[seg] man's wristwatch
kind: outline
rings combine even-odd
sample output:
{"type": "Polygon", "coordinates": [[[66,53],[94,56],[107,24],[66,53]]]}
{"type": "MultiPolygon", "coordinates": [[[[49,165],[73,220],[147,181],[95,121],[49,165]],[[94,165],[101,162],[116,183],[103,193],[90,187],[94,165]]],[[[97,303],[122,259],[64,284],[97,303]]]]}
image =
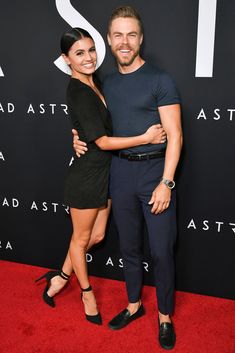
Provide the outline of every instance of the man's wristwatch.
{"type": "Polygon", "coordinates": [[[161,178],[160,183],[162,183],[166,185],[169,189],[173,189],[175,186],[175,182],[172,180],[161,178]]]}

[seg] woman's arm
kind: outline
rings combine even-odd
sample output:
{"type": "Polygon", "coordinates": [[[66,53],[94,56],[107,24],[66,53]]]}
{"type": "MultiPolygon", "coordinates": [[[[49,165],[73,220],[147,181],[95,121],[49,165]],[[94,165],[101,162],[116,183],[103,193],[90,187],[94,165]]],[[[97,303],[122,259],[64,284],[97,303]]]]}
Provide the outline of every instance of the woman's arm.
{"type": "Polygon", "coordinates": [[[116,150],[143,145],[151,143],[152,144],[163,143],[165,139],[165,131],[163,134],[163,129],[160,124],[156,124],[158,125],[153,125],[143,134],[137,136],[129,137],[115,137],[103,136],[95,140],[95,142],[100,149],[105,150],[116,150]]]}
{"type": "MultiPolygon", "coordinates": [[[[146,137],[142,138],[140,136],[143,136],[141,135],[139,136],[131,137],[110,137],[104,136],[96,140],[96,142],[100,143],[100,146],[97,144],[101,149],[119,149],[133,147],[142,144],[145,139],[146,141],[146,137]],[[100,147],[102,144],[104,148],[100,147]],[[121,143],[121,148],[120,146],[121,143]]],[[[87,144],[79,139],[79,137],[78,132],[74,129],[72,130],[73,136],[73,147],[75,151],[77,156],[79,157],[84,154],[85,154],[88,149],[87,144]]],[[[151,143],[159,144],[165,142],[166,138],[166,134],[164,129],[163,129],[162,125],[158,124],[153,126],[157,126],[155,141],[151,143]]]]}

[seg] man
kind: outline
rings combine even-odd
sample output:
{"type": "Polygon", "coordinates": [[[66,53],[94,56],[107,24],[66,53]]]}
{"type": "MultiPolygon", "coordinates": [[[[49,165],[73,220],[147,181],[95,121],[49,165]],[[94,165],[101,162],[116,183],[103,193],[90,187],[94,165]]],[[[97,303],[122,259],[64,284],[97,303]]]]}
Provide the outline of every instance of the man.
{"type": "MultiPolygon", "coordinates": [[[[140,47],[143,40],[143,29],[140,17],[134,8],[127,6],[122,6],[113,11],[109,21],[108,42],[117,61],[118,71],[106,78],[103,89],[107,105],[111,113],[114,136],[128,136],[137,135],[156,122],[161,123],[167,134],[167,143],[155,145],[140,146],[114,153],[110,175],[110,188],[114,218],[117,226],[120,239],[120,244],[124,265],[124,272],[129,303],[126,308],[109,322],[109,327],[114,330],[122,328],[145,313],[140,297],[142,284],[142,231],[143,219],[146,222],[151,253],[153,259],[155,276],[155,284],[157,288],[159,332],[159,341],[161,346],[166,349],[174,348],[175,341],[175,332],[170,316],[173,312],[174,302],[174,257],[173,253],[176,234],[174,175],[179,160],[182,143],[182,137],[179,98],[173,82],[168,74],[146,63],[140,55],[140,47]]],[[[77,154],[84,153],[75,133],[74,146],[77,154]]]]}

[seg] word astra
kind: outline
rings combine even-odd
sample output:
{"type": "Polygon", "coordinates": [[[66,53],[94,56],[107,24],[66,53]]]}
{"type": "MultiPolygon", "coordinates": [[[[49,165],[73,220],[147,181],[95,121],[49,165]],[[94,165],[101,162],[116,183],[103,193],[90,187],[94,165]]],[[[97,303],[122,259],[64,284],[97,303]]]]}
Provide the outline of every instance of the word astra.
{"type": "MultiPolygon", "coordinates": [[[[112,258],[110,257],[109,256],[105,263],[106,266],[112,265],[110,266],[115,267],[115,265],[112,258]]],[[[86,256],[86,261],[87,263],[91,263],[93,260],[93,256],[89,253],[87,253],[86,256]]],[[[123,268],[124,267],[123,263],[123,259],[122,258],[118,259],[118,260],[117,264],[119,268],[123,268]]],[[[149,264],[146,262],[142,262],[144,269],[147,272],[149,272],[149,264]]]]}
{"type": "MultiPolygon", "coordinates": [[[[208,120],[208,114],[206,114],[204,109],[202,108],[200,111],[200,112],[197,117],[197,120],[208,120]]],[[[214,116],[213,114],[212,118],[211,116],[209,117],[213,119],[214,120],[220,120],[221,118],[221,113],[220,115],[221,109],[217,108],[213,111],[214,116]]],[[[227,114],[228,112],[229,121],[233,121],[233,114],[235,111],[235,109],[226,109],[227,114]]]]}
{"type": "MultiPolygon", "coordinates": [[[[49,203],[44,201],[45,202],[40,202],[32,201],[29,206],[30,210],[41,211],[46,212],[51,211],[55,214],[58,210],[58,205],[60,208],[61,204],[57,202],[53,202],[49,203]]],[[[20,203],[18,199],[14,198],[13,198],[9,200],[5,197],[2,202],[2,206],[5,207],[11,207],[16,208],[20,206],[20,203]]],[[[67,214],[69,214],[69,207],[62,204],[62,206],[67,214]]]]}
{"type": "MultiPolygon", "coordinates": [[[[106,266],[111,265],[113,268],[114,266],[114,265],[113,261],[111,257],[110,256],[106,262],[106,266]]],[[[149,272],[148,268],[149,266],[147,262],[142,262],[144,269],[147,272],[149,272]]],[[[123,262],[122,258],[121,260],[120,258],[118,261],[118,267],[122,268],[124,267],[123,262]]]]}
{"type": "MultiPolygon", "coordinates": [[[[34,105],[31,103],[25,108],[26,113],[30,115],[39,114],[43,115],[44,114],[49,113],[53,115],[59,111],[60,110],[62,110],[67,116],[68,114],[68,108],[66,104],[60,104],[52,103],[46,104],[42,103],[38,105],[34,105]]],[[[12,103],[7,103],[4,107],[0,102],[0,112],[5,113],[11,113],[15,112],[15,105],[12,103]]]]}
{"type": "MultiPolygon", "coordinates": [[[[200,222],[201,229],[205,231],[208,231],[210,228],[211,224],[210,224],[209,220],[204,220],[200,222]]],[[[220,221],[214,221],[213,224],[214,222],[213,226],[215,225],[217,231],[219,234],[226,223],[227,226],[226,222],[220,221]]],[[[195,223],[194,219],[191,219],[187,227],[187,229],[191,229],[197,230],[199,226],[199,225],[195,223]]],[[[228,224],[234,234],[235,234],[235,223],[230,222],[228,224]]]]}
{"type": "MultiPolygon", "coordinates": [[[[44,212],[48,211],[49,207],[52,206],[52,209],[55,214],[57,211],[57,207],[59,204],[60,203],[56,203],[52,202],[51,204],[46,203],[48,202],[43,202],[38,204],[34,201],[33,201],[30,209],[33,210],[33,209],[37,211],[40,210],[44,211],[44,212]]],[[[66,212],[69,214],[69,207],[64,205],[62,206],[64,207],[66,212]]]]}
{"type": "Polygon", "coordinates": [[[10,241],[5,242],[7,243],[2,244],[2,241],[0,241],[0,249],[9,250],[13,250],[12,246],[10,242],[10,241]]]}

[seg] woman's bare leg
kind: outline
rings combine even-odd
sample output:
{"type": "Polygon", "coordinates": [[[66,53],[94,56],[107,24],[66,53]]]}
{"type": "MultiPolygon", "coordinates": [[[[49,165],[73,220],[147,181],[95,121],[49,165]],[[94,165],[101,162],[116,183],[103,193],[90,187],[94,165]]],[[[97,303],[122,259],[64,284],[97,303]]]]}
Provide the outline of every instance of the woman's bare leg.
{"type": "Polygon", "coordinates": [[[70,245],[69,251],[70,257],[72,264],[73,269],[79,281],[81,288],[86,288],[89,286],[89,282],[87,272],[86,252],[90,240],[93,227],[99,211],[98,209],[79,209],[71,208],[70,211],[71,216],[73,225],[73,232],[70,245]]]}
{"type": "Polygon", "coordinates": [[[111,208],[111,201],[109,198],[107,207],[99,209],[99,211],[95,222],[93,227],[91,236],[87,249],[87,251],[94,245],[99,243],[100,242],[104,239],[107,223],[111,208]]]}
{"type": "MultiPolygon", "coordinates": [[[[103,240],[107,223],[111,208],[111,201],[109,198],[108,203],[108,207],[99,209],[92,231],[89,243],[87,247],[87,251],[94,245],[98,243],[103,240]]],[[[48,293],[49,296],[53,296],[57,293],[64,287],[67,282],[66,280],[59,276],[55,276],[51,281],[51,285],[47,293],[48,293]]],[[[72,263],[70,258],[70,254],[69,249],[62,267],[62,271],[66,273],[67,275],[71,275],[73,271],[73,268],[72,263]]]]}
{"type": "MultiPolygon", "coordinates": [[[[71,216],[73,225],[73,232],[69,250],[70,258],[72,263],[73,269],[79,282],[81,288],[84,289],[88,288],[90,285],[87,270],[86,253],[88,245],[89,244],[93,227],[98,214],[99,209],[86,209],[84,210],[71,208],[70,211],[71,216]]],[[[98,311],[96,302],[95,297],[93,291],[88,291],[83,293],[82,297],[85,309],[85,313],[88,315],[97,315],[98,311]]]]}

